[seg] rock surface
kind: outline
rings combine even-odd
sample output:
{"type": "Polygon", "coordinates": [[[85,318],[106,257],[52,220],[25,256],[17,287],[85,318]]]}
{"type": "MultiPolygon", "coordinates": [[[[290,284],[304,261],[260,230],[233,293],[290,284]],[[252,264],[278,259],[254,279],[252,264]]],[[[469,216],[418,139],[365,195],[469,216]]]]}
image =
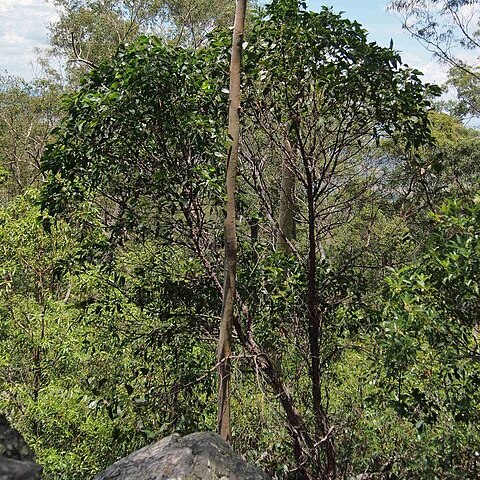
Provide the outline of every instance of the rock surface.
{"type": "Polygon", "coordinates": [[[268,480],[267,476],[255,466],[249,464],[231,450],[230,446],[215,433],[196,433],[183,437],[175,434],[165,438],[156,443],[141,449],[120,460],[104,471],[96,476],[94,480],[268,480]]]}
{"type": "Polygon", "coordinates": [[[40,480],[42,468],[33,461],[33,454],[21,435],[17,430],[11,428],[5,416],[0,413],[0,480],[40,480]]]}

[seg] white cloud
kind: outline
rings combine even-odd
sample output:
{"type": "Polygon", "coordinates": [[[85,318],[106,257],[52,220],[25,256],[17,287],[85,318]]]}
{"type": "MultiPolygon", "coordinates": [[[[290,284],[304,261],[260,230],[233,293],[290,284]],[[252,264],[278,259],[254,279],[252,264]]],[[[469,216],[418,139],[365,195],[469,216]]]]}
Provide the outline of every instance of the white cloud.
{"type": "MultiPolygon", "coordinates": [[[[426,56],[422,54],[418,54],[409,52],[402,52],[401,56],[403,62],[423,73],[422,80],[426,82],[439,84],[440,85],[446,82],[448,74],[448,66],[442,64],[435,60],[432,55],[429,54],[426,56]]],[[[418,49],[422,48],[419,44],[418,49]]]]}
{"type": "Polygon", "coordinates": [[[31,79],[34,71],[35,49],[45,47],[47,43],[47,25],[56,18],[55,8],[44,0],[0,0],[0,72],[4,73],[6,71],[10,74],[22,76],[27,79],[31,79]]]}
{"type": "MultiPolygon", "coordinates": [[[[47,25],[57,18],[54,7],[46,0],[0,0],[0,71],[22,76],[31,80],[34,70],[35,48],[47,47],[47,25]]],[[[335,0],[336,10],[352,10],[344,16],[358,18],[370,31],[370,40],[376,40],[382,45],[387,46],[392,36],[394,40],[394,48],[401,50],[402,59],[411,66],[424,72],[424,80],[442,83],[446,80],[447,68],[437,63],[430,53],[424,49],[401,28],[401,22],[390,12],[385,12],[385,2],[377,3],[364,10],[355,2],[344,0],[340,1],[335,0]]],[[[477,52],[462,50],[461,54],[462,58],[469,63],[477,64],[477,52]]],[[[329,2],[320,0],[310,0],[309,4],[313,7],[329,2]]],[[[470,18],[472,13],[471,9],[463,9],[464,18],[470,18]]],[[[473,26],[478,18],[477,14],[469,25],[473,26]]]]}

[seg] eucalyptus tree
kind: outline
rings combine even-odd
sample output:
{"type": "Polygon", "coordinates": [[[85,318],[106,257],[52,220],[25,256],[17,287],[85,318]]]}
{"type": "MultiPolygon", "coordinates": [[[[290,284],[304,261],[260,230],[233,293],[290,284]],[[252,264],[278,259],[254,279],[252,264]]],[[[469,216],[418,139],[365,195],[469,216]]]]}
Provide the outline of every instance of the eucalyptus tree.
{"type": "Polygon", "coordinates": [[[40,185],[43,179],[40,169],[40,160],[51,130],[58,120],[60,115],[60,103],[58,99],[62,91],[61,85],[47,79],[34,81],[29,83],[17,77],[0,76],[0,171],[1,183],[0,188],[1,194],[0,203],[5,204],[14,199],[16,195],[22,194],[30,187],[40,185]]]}
{"type": "Polygon", "coordinates": [[[478,118],[480,115],[480,74],[476,65],[469,66],[463,65],[458,67],[452,67],[449,72],[448,84],[456,90],[457,96],[456,101],[451,105],[447,105],[452,114],[463,120],[467,125],[472,118],[478,118]]]}
{"type": "Polygon", "coordinates": [[[480,3],[476,0],[392,0],[389,4],[390,9],[400,14],[403,22],[403,27],[429,51],[433,53],[440,61],[450,67],[448,82],[457,92],[458,102],[451,111],[463,118],[478,117],[480,113],[480,106],[478,101],[480,76],[477,64],[480,51],[480,3]]]}
{"type": "Polygon", "coordinates": [[[225,256],[225,268],[223,288],[222,315],[220,329],[218,349],[219,391],[218,432],[225,440],[229,441],[231,436],[230,413],[230,356],[232,352],[232,333],[236,291],[237,238],[236,229],[236,184],[239,144],[240,140],[240,113],[241,91],[241,64],[246,8],[246,0],[237,1],[235,17],[230,65],[228,130],[231,142],[228,148],[226,171],[226,214],[224,226],[225,256]]]}
{"type": "Polygon", "coordinates": [[[80,76],[94,66],[112,57],[120,45],[131,42],[140,35],[154,33],[176,45],[190,45],[197,47],[205,43],[208,33],[216,27],[228,25],[233,17],[234,4],[233,0],[216,0],[212,1],[198,0],[187,2],[183,0],[51,0],[56,7],[60,18],[51,23],[49,38],[51,46],[51,54],[58,55],[67,60],[67,70],[76,83],[80,76]]]}
{"type": "MultiPolygon", "coordinates": [[[[470,67],[459,59],[462,49],[477,51],[480,46],[478,27],[479,17],[479,2],[475,0],[392,0],[389,4],[390,9],[402,15],[403,25],[425,48],[435,54],[440,59],[451,66],[466,70],[470,67]]],[[[472,71],[472,75],[477,75],[472,71]]]]}

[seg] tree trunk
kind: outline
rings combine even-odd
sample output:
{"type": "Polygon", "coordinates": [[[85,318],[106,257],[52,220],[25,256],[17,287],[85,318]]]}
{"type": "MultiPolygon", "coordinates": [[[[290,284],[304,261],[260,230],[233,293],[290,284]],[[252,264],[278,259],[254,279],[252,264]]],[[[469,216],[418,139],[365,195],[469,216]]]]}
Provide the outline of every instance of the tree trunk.
{"type": "Polygon", "coordinates": [[[229,106],[229,114],[228,125],[231,144],[228,150],[226,174],[226,215],[224,227],[225,245],[225,265],[222,312],[218,348],[218,375],[219,379],[218,402],[218,432],[224,440],[229,441],[231,437],[230,408],[230,383],[231,369],[229,357],[232,351],[232,328],[235,302],[237,249],[235,197],[240,128],[239,114],[241,89],[241,62],[243,37],[246,9],[246,0],[237,0],[235,15],[230,71],[229,106]]]}
{"type": "Polygon", "coordinates": [[[319,309],[317,269],[316,268],[316,249],[315,212],[314,183],[313,178],[308,161],[304,160],[307,184],[308,224],[308,254],[307,277],[307,301],[308,331],[310,351],[313,412],[315,416],[317,436],[323,437],[321,442],[326,458],[324,466],[318,465],[321,470],[318,478],[332,480],[336,478],[336,464],[334,440],[331,433],[327,414],[322,405],[321,392],[320,359],[320,338],[321,316],[319,309]]]}
{"type": "Polygon", "coordinates": [[[281,184],[279,211],[279,228],[277,238],[277,250],[286,253],[291,253],[291,244],[294,234],[294,201],[293,197],[295,182],[295,174],[293,170],[294,163],[294,155],[289,140],[286,138],[285,143],[286,155],[282,161],[281,184]]]}

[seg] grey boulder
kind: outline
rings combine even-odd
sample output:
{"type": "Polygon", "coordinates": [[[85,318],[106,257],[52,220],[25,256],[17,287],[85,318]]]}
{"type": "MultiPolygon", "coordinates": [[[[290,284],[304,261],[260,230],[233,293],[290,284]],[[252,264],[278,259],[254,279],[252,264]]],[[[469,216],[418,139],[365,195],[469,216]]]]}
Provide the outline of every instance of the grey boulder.
{"type": "Polygon", "coordinates": [[[0,480],[40,480],[42,468],[32,460],[34,455],[18,431],[12,428],[4,415],[0,414],[0,480]]]}
{"type": "Polygon", "coordinates": [[[21,461],[7,458],[7,457],[0,456],[0,480],[40,480],[42,468],[34,462],[30,461],[21,461]]]}
{"type": "Polygon", "coordinates": [[[174,434],[139,450],[118,461],[97,476],[93,480],[268,480],[267,476],[258,468],[249,464],[231,450],[230,446],[215,433],[194,433],[184,437],[174,434]]]}

